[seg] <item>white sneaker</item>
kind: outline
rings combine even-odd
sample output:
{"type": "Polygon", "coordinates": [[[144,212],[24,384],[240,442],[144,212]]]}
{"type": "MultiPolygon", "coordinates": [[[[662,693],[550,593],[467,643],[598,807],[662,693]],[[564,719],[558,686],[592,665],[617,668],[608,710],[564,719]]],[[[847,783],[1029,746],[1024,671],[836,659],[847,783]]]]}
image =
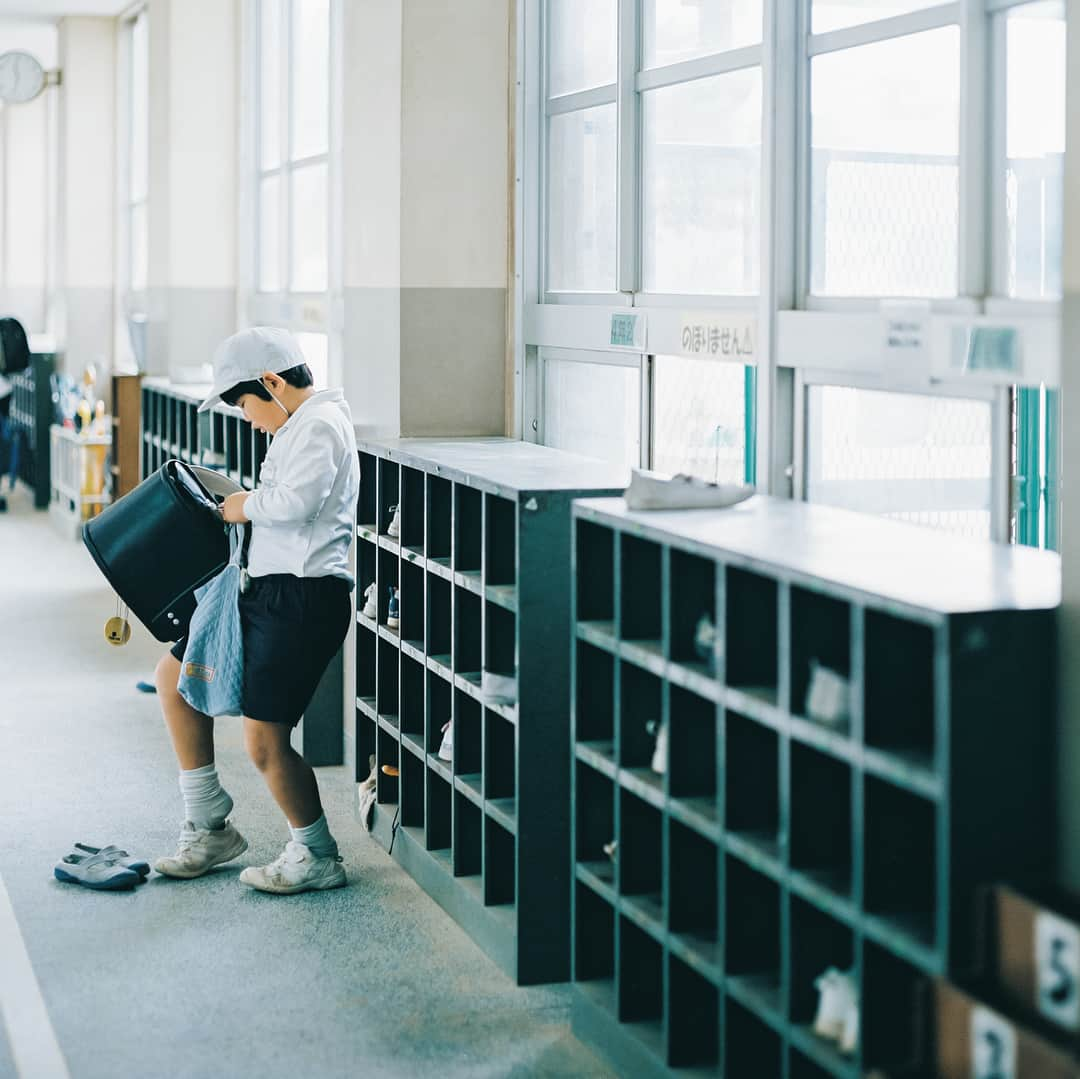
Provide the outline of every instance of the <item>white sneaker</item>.
{"type": "Polygon", "coordinates": [[[400,508],[397,506],[391,506],[392,517],[387,530],[387,536],[394,538],[400,538],[400,508]]]}
{"type": "Polygon", "coordinates": [[[249,846],[245,838],[228,822],[219,830],[198,829],[189,821],[185,821],[179,836],[177,853],[170,857],[164,857],[155,862],[154,869],[162,875],[182,879],[190,879],[203,875],[213,867],[233,860],[246,851],[249,846]]]}
{"type": "Polygon", "coordinates": [[[855,1054],[858,1048],[860,1028],[860,1013],[858,1001],[852,984],[851,1001],[846,1015],[842,1034],[841,1034],[839,1047],[842,1053],[850,1055],[855,1054]]]}
{"type": "Polygon", "coordinates": [[[364,604],[361,613],[364,617],[373,620],[377,620],[377,611],[378,605],[376,585],[373,581],[365,590],[363,594],[364,604]]]}
{"type": "Polygon", "coordinates": [[[661,775],[666,774],[668,765],[668,731],[667,724],[651,720],[647,727],[648,733],[655,736],[656,740],[650,766],[654,773],[661,775]]]}
{"type": "Polygon", "coordinates": [[[437,755],[442,761],[452,762],[453,758],[453,723],[451,719],[442,728],[443,737],[437,755]]]}
{"type": "Polygon", "coordinates": [[[814,1031],[819,1037],[838,1041],[843,1037],[850,1012],[853,1008],[857,1013],[857,1003],[854,982],[850,974],[833,968],[829,968],[815,980],[815,987],[819,992],[819,1003],[813,1026],[814,1031]]]}
{"type": "Polygon", "coordinates": [[[517,683],[516,676],[510,675],[503,675],[484,670],[482,674],[481,689],[482,696],[490,701],[496,701],[513,706],[517,701],[517,683]]]}
{"type": "Polygon", "coordinates": [[[277,894],[294,894],[310,890],[326,890],[346,885],[346,875],[341,863],[343,859],[339,856],[316,857],[307,846],[296,841],[289,841],[283,853],[273,862],[264,867],[249,867],[243,870],[240,876],[241,882],[261,891],[277,894]]]}
{"type": "Polygon", "coordinates": [[[755,494],[755,488],[751,486],[710,483],[682,473],[669,478],[665,474],[633,468],[630,483],[623,494],[629,510],[685,509],[696,508],[726,508],[746,500],[755,494]]]}
{"type": "Polygon", "coordinates": [[[846,727],[850,719],[850,682],[844,676],[820,664],[815,658],[810,661],[811,677],[807,692],[805,707],[808,717],[833,727],[846,727]]]}

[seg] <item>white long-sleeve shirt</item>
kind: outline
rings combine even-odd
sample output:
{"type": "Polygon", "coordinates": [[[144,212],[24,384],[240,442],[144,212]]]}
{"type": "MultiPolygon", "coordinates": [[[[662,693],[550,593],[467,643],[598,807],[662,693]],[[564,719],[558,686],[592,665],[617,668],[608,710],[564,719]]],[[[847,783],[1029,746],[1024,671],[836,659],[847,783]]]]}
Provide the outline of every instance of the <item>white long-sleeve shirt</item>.
{"type": "Polygon", "coordinates": [[[359,486],[359,464],[351,414],[341,389],[317,392],[301,404],[272,439],[260,471],[258,487],[244,501],[244,513],[253,525],[248,561],[251,577],[288,573],[300,577],[339,576],[355,583],[347,564],[355,526],[355,510],[359,486]]]}

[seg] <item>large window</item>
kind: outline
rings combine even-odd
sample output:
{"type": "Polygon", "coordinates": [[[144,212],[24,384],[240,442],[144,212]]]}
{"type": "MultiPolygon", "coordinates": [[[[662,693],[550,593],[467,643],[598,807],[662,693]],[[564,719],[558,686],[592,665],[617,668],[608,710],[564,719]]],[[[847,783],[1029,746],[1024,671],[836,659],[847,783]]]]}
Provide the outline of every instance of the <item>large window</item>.
{"type": "Polygon", "coordinates": [[[148,258],[147,208],[149,163],[149,17],[145,9],[123,24],[121,42],[122,84],[124,88],[121,110],[121,244],[119,281],[122,295],[127,293],[129,308],[142,307],[141,302],[131,295],[145,292],[147,286],[148,258]]]}
{"type": "Polygon", "coordinates": [[[527,436],[610,457],[729,482],[755,476],[765,491],[858,509],[980,538],[1054,545],[1057,527],[1057,302],[1060,298],[1065,84],[1065,26],[1062,0],[996,0],[984,7],[929,0],[525,0],[519,250],[523,323],[521,428],[527,436]],[[739,351],[698,347],[721,334],[744,345],[744,330],[752,337],[739,351]]]}
{"type": "Polygon", "coordinates": [[[253,321],[278,323],[296,331],[319,387],[326,386],[330,373],[328,308],[331,285],[330,236],[331,0],[257,0],[255,7],[256,68],[255,189],[253,283],[257,297],[253,321]]]}
{"type": "MultiPolygon", "coordinates": [[[[637,6],[610,0],[542,0],[539,25],[545,45],[542,80],[542,183],[538,198],[537,292],[551,305],[609,305],[638,309],[645,320],[651,308],[687,304],[696,311],[695,325],[718,328],[717,312],[753,310],[760,283],[763,0],[644,0],[637,6]]],[[[534,428],[545,443],[634,464],[743,479],[755,411],[744,365],[677,353],[683,329],[671,322],[665,334],[650,333],[650,341],[605,357],[590,350],[596,338],[584,333],[569,349],[551,348],[533,353],[531,394],[544,418],[534,428]],[[694,403],[681,399],[682,378],[693,380],[694,403]]]]}

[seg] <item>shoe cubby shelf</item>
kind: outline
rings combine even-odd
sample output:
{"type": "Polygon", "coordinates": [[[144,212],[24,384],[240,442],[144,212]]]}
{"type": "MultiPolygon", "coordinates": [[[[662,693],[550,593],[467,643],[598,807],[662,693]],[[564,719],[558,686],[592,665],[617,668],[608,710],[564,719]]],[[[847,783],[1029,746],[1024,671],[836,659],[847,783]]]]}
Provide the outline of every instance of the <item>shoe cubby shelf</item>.
{"type": "Polygon", "coordinates": [[[141,388],[141,475],[144,479],[158,470],[165,461],[175,459],[221,471],[249,490],[257,485],[259,471],[269,445],[269,437],[251,427],[238,411],[220,405],[204,414],[198,414],[198,406],[210,391],[210,387],[188,387],[157,378],[145,378],[141,388]]]}
{"type": "Polygon", "coordinates": [[[572,665],[575,1030],[626,1073],[853,1077],[903,1062],[915,1039],[906,1026],[916,979],[962,971],[973,958],[975,889],[986,881],[1036,878],[1053,857],[1050,792],[1059,560],[1053,554],[959,540],[927,530],[834,509],[759,497],[730,510],[632,513],[621,499],[578,500],[573,508],[572,665]],[[815,1035],[816,978],[829,967],[854,971],[863,1035],[853,1054],[815,1035]],[[666,762],[657,755],[658,731],[666,742],[666,762]]]}
{"type": "Polygon", "coordinates": [[[570,510],[577,496],[621,491],[628,477],[625,470],[507,438],[361,441],[357,539],[356,693],[355,756],[357,781],[367,778],[374,754],[378,779],[372,834],[509,974],[523,984],[567,980],[570,966],[570,734],[566,695],[570,674],[570,510]],[[485,695],[484,671],[503,676],[516,688],[517,704],[485,695]],[[453,760],[440,758],[444,724],[453,721],[453,760]],[[366,589],[374,583],[374,618],[364,615],[366,589]],[[391,620],[391,588],[398,592],[391,620]]]}

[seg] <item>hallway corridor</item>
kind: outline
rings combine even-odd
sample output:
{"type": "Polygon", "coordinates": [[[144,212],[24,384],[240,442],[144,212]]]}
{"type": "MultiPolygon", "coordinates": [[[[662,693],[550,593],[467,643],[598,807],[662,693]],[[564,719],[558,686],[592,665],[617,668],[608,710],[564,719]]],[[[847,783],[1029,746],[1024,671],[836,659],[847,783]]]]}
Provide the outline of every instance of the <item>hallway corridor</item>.
{"type": "Polygon", "coordinates": [[[182,813],[174,760],[155,698],[135,691],[136,680],[149,677],[161,648],[138,624],[127,648],[109,648],[101,633],[116,600],[80,544],[63,539],[20,489],[0,522],[0,671],[5,682],[0,709],[0,1011],[0,1077],[37,1078],[25,1065],[55,1036],[70,1076],[85,1079],[165,1073],[177,1076],[358,1076],[407,1077],[600,1076],[609,1074],[569,1032],[566,988],[517,989],[355,822],[346,768],[319,770],[328,819],[342,843],[349,888],[280,899],[245,889],[237,879],[241,866],[271,861],[289,836],[284,822],[243,750],[238,719],[218,723],[218,766],[237,803],[233,818],[252,846],[239,862],[187,883],[153,876],[134,893],[96,893],[54,881],[51,867],[75,842],[118,843],[150,861],[173,848],[182,813]],[[16,1005],[33,990],[3,944],[13,939],[3,900],[6,889],[44,1001],[49,1024],[12,1022],[16,1005]]]}

